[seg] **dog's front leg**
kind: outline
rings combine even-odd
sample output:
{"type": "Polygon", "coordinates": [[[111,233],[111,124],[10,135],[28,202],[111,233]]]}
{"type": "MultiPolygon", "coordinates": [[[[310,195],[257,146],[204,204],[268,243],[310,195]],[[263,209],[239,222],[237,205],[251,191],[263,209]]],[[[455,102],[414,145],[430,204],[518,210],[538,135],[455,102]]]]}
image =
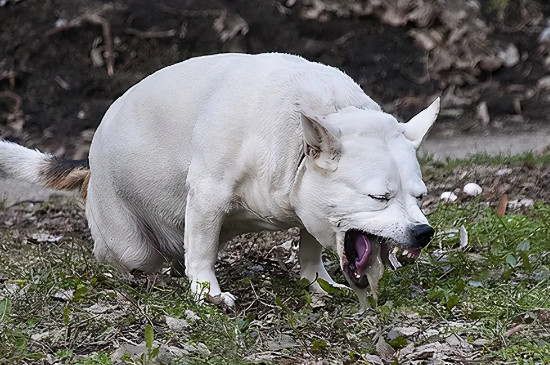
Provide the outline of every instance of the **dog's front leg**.
{"type": "Polygon", "coordinates": [[[191,289],[198,300],[202,300],[208,295],[215,297],[219,296],[226,306],[233,307],[235,302],[234,296],[227,292],[222,292],[215,274],[215,263],[217,259],[219,243],[219,234],[225,216],[226,208],[230,198],[217,185],[202,181],[200,183],[190,187],[188,195],[185,216],[185,230],[184,234],[185,256],[185,272],[191,284],[191,289]]]}
{"type": "Polygon", "coordinates": [[[331,286],[339,288],[347,286],[334,282],[333,280],[325,269],[322,259],[322,246],[307,230],[302,229],[300,233],[300,244],[298,256],[299,256],[300,270],[301,278],[305,278],[311,282],[310,291],[317,293],[326,293],[315,280],[316,278],[320,278],[328,282],[331,286]]]}

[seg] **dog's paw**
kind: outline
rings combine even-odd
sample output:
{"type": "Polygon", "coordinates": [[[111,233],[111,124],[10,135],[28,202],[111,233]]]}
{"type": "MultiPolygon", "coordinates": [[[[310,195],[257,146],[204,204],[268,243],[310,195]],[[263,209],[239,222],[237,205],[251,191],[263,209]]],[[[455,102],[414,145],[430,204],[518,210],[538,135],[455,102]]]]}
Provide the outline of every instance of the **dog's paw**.
{"type": "Polygon", "coordinates": [[[221,293],[215,296],[208,295],[205,299],[209,302],[217,306],[219,306],[225,309],[230,308],[234,308],[236,299],[235,298],[231,293],[227,292],[221,292],[221,293]]]}
{"type": "Polygon", "coordinates": [[[232,308],[235,306],[236,299],[235,296],[228,292],[222,292],[219,296],[223,301],[226,306],[232,308]]]}

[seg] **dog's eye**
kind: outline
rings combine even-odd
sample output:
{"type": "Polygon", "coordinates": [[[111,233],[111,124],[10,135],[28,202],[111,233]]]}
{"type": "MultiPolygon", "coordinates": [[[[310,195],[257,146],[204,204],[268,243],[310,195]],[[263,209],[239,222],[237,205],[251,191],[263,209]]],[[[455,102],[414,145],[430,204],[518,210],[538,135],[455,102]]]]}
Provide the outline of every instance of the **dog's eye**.
{"type": "Polygon", "coordinates": [[[390,198],[388,194],[382,195],[370,195],[369,193],[369,197],[375,200],[383,202],[386,202],[390,200],[390,198]]]}

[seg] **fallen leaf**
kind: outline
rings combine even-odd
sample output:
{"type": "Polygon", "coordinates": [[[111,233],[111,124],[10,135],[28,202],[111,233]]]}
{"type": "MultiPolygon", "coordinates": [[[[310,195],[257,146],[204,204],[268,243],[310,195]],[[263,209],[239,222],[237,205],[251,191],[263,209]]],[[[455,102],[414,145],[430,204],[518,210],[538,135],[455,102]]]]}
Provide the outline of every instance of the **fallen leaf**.
{"type": "Polygon", "coordinates": [[[75,291],[71,289],[67,290],[61,289],[51,296],[56,299],[58,299],[64,301],[69,301],[73,299],[75,291]]]}
{"type": "Polygon", "coordinates": [[[447,191],[449,192],[443,192],[440,197],[440,199],[449,202],[453,202],[457,200],[458,198],[453,192],[447,191]]]}
{"type": "Polygon", "coordinates": [[[420,329],[416,327],[412,326],[408,327],[395,327],[390,330],[387,335],[390,340],[392,340],[400,336],[406,337],[414,335],[420,331],[420,329]]]}
{"type": "Polygon", "coordinates": [[[55,243],[60,241],[63,236],[60,235],[58,236],[51,235],[46,233],[33,233],[30,237],[31,239],[37,243],[55,243]]]}
{"type": "Polygon", "coordinates": [[[190,326],[190,325],[185,319],[181,319],[168,316],[165,316],[165,321],[168,327],[171,330],[175,332],[180,332],[190,326]]]}
{"type": "Polygon", "coordinates": [[[380,357],[380,358],[386,362],[389,362],[393,360],[395,354],[395,350],[380,336],[376,344],[376,352],[380,357]]]}
{"type": "Polygon", "coordinates": [[[527,327],[527,324],[519,324],[506,331],[504,335],[507,337],[508,337],[520,331],[524,328],[527,327]]]}
{"type": "Polygon", "coordinates": [[[468,232],[464,226],[461,226],[459,232],[460,243],[460,248],[464,249],[468,244],[468,232]]]}
{"type": "Polygon", "coordinates": [[[290,336],[285,334],[281,334],[281,337],[276,341],[269,341],[268,340],[267,345],[270,350],[279,351],[283,349],[288,348],[296,347],[301,346],[290,336]]]}

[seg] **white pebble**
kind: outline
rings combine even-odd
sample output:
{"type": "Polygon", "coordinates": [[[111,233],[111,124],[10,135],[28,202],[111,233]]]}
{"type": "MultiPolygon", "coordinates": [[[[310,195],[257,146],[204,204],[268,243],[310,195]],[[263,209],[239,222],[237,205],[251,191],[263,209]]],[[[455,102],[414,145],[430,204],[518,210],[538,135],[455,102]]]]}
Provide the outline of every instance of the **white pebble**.
{"type": "Polygon", "coordinates": [[[452,192],[443,192],[440,197],[441,200],[446,200],[444,201],[452,202],[456,201],[458,197],[452,192]]]}
{"type": "Polygon", "coordinates": [[[476,196],[481,194],[483,190],[478,184],[474,183],[469,183],[464,186],[463,191],[466,194],[470,196],[476,196]]]}

